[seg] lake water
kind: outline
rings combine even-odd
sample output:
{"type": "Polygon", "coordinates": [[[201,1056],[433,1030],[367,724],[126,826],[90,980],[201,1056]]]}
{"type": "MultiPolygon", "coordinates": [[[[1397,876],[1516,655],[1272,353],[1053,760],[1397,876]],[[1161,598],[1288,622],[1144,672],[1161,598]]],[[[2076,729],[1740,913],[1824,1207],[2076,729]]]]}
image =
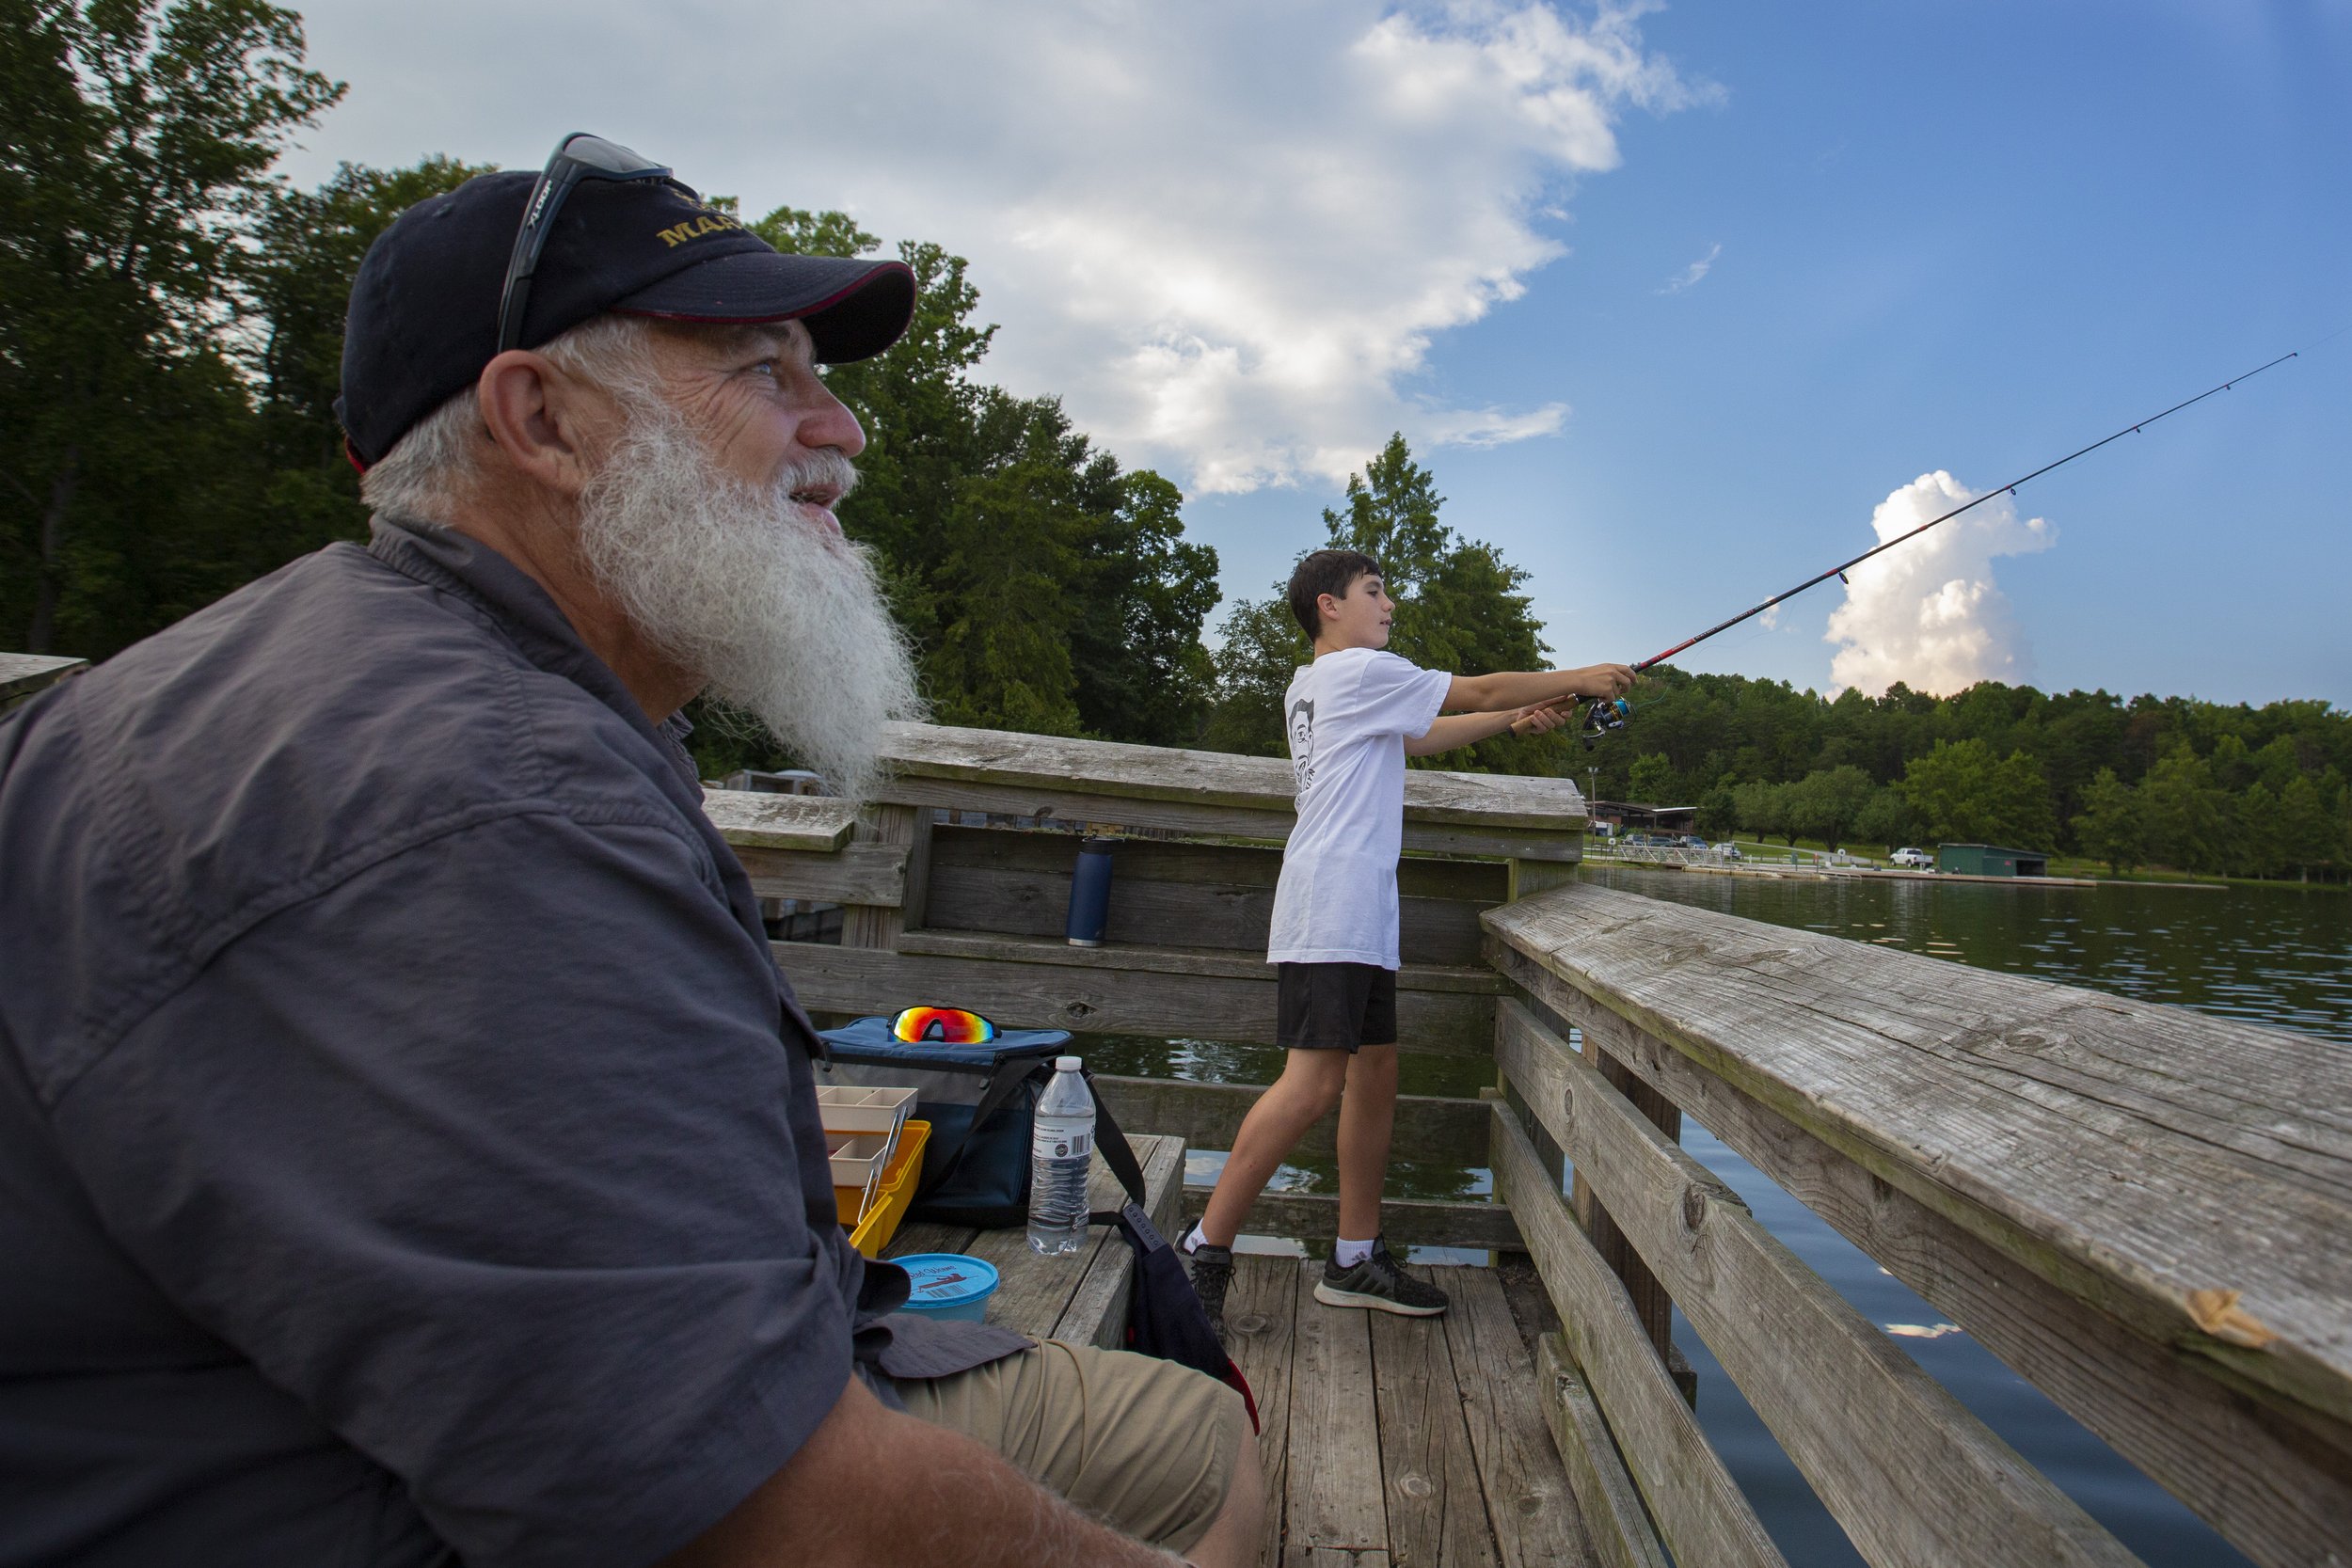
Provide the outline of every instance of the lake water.
{"type": "MultiPolygon", "coordinates": [[[[1761,879],[1588,864],[1581,875],[1607,885],[1773,924],[1823,931],[2003,972],[2028,974],[2289,1029],[2352,1045],[2352,896],[2330,890],[2017,887],[1932,880],[1761,879]]],[[[2153,1568],[2225,1568],[2247,1561],[2189,1512],[1700,1126],[1686,1118],[1682,1146],[1746,1199],[1761,1222],[1993,1429],[2153,1568]]],[[[1863,1562],[1692,1329],[1677,1317],[1676,1338],[1699,1374],[1699,1419],[1792,1565],[1833,1568],[1863,1562]]],[[[1096,1067],[1118,1072],[1223,1082],[1270,1082],[1282,1053],[1267,1047],[1099,1037],[1088,1042],[1096,1067]]],[[[1488,1171],[1419,1164],[1401,1149],[1391,1170],[1391,1190],[1407,1196],[1469,1196],[1491,1189],[1488,1171]]],[[[1491,1063],[1406,1055],[1402,1064],[1405,1092],[1467,1095],[1492,1080],[1491,1063]]],[[[1328,1188],[1334,1173],[1310,1164],[1283,1170],[1281,1184],[1328,1188]]],[[[1195,1153],[1188,1177],[1212,1180],[1222,1156],[1195,1153]]]]}

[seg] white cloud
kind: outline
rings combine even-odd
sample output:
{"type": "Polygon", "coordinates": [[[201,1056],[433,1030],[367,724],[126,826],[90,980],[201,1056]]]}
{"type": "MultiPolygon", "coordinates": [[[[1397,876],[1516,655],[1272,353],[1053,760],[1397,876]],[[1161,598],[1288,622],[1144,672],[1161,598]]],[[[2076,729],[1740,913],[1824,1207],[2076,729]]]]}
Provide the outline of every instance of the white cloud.
{"type": "MultiPolygon", "coordinates": [[[[2012,495],[2001,495],[1849,571],[1846,601],[1830,614],[1825,640],[1840,644],[1831,665],[1834,683],[1877,696],[1898,680],[1916,690],[1946,695],[1986,678],[2016,683],[2026,675],[2030,654],[1994,579],[1991,562],[1997,557],[2037,552],[2056,543],[2056,530],[2041,517],[2020,520],[2012,495]]],[[[1898,489],[1873,511],[1872,529],[1883,544],[1977,497],[1940,469],[1898,489]]]]}
{"type": "Polygon", "coordinates": [[[308,11],[318,62],[354,86],[318,140],[321,153],[389,165],[436,150],[528,166],[565,129],[591,127],[670,163],[701,189],[739,195],[747,208],[841,206],[886,238],[932,238],[971,258],[983,317],[1004,325],[985,373],[1018,391],[1060,393],[1077,420],[1129,462],[1162,465],[1194,490],[1229,491],[1345,475],[1394,428],[1422,445],[1492,445],[1557,432],[1566,405],[1500,406],[1431,389],[1426,373],[1432,341],[1520,295],[1530,275],[1565,252],[1551,232],[1575,180],[1619,164],[1614,124],[1629,108],[1662,113],[1718,95],[1644,49],[1637,24],[1647,5],[1611,0],[1584,17],[1533,0],[1470,0],[1400,8],[1375,0],[1160,6],[1135,0],[906,0],[822,8],[684,0],[658,29],[621,0],[575,0],[553,28],[530,7],[421,0],[399,8],[315,0],[308,11]]]}
{"type": "Polygon", "coordinates": [[[1706,277],[1724,248],[1720,242],[1713,245],[1706,256],[1694,261],[1657,292],[1662,294],[1677,293],[1695,285],[1706,277]]]}

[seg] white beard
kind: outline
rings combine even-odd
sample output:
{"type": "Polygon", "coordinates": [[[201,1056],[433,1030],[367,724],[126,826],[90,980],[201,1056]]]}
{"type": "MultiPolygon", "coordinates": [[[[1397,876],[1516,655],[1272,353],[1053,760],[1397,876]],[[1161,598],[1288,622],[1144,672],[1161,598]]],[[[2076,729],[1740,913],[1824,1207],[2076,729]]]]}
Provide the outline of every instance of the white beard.
{"type": "Polygon", "coordinates": [[[908,643],[888,611],[868,549],[815,527],[790,495],[816,483],[850,485],[855,473],[838,451],[819,451],[763,488],[728,477],[676,413],[660,404],[630,397],[628,427],[580,499],[578,537],[587,564],[641,634],[707,686],[707,694],[753,718],[840,796],[864,800],[877,781],[881,725],[892,719],[921,717],[922,707],[908,643]]]}

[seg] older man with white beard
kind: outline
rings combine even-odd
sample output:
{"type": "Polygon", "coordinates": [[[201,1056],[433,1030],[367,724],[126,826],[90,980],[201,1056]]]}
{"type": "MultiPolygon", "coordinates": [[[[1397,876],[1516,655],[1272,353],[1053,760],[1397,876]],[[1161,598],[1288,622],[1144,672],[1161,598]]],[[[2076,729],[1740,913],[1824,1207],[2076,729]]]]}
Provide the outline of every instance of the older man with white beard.
{"type": "Polygon", "coordinates": [[[780,255],[624,148],[575,136],[539,177],[486,176],[405,213],[371,251],[353,291],[341,407],[375,532],[294,563],[10,715],[0,739],[0,1562],[298,1564],[1003,1563],[1244,1562],[1256,1549],[1257,1460],[1238,1397],[1172,1364],[903,1316],[904,1274],[860,1259],[836,1225],[809,1059],[822,1047],[771,961],[747,879],[704,816],[677,709],[704,689],[748,711],[849,789],[870,779],[877,725],[914,706],[908,659],[860,552],[832,516],[864,437],[818,367],[879,352],[906,326],[913,278],[898,264],[780,255]]]}

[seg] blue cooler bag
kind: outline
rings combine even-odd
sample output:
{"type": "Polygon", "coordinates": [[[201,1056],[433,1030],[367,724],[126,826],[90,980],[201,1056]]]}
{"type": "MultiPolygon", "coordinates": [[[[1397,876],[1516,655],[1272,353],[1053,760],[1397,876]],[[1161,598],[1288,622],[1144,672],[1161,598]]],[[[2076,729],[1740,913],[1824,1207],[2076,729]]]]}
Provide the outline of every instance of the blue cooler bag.
{"type": "Polygon", "coordinates": [[[1042,1086],[1031,1074],[1065,1052],[1072,1036],[1063,1030],[1000,1030],[994,1040],[970,1044],[898,1040],[888,1017],[873,1016],[822,1033],[833,1060],[815,1064],[819,1085],[892,1085],[916,1089],[916,1115],[932,1127],[909,1219],[989,1227],[1015,1226],[1026,1221],[1034,1105],[1042,1086]]]}

